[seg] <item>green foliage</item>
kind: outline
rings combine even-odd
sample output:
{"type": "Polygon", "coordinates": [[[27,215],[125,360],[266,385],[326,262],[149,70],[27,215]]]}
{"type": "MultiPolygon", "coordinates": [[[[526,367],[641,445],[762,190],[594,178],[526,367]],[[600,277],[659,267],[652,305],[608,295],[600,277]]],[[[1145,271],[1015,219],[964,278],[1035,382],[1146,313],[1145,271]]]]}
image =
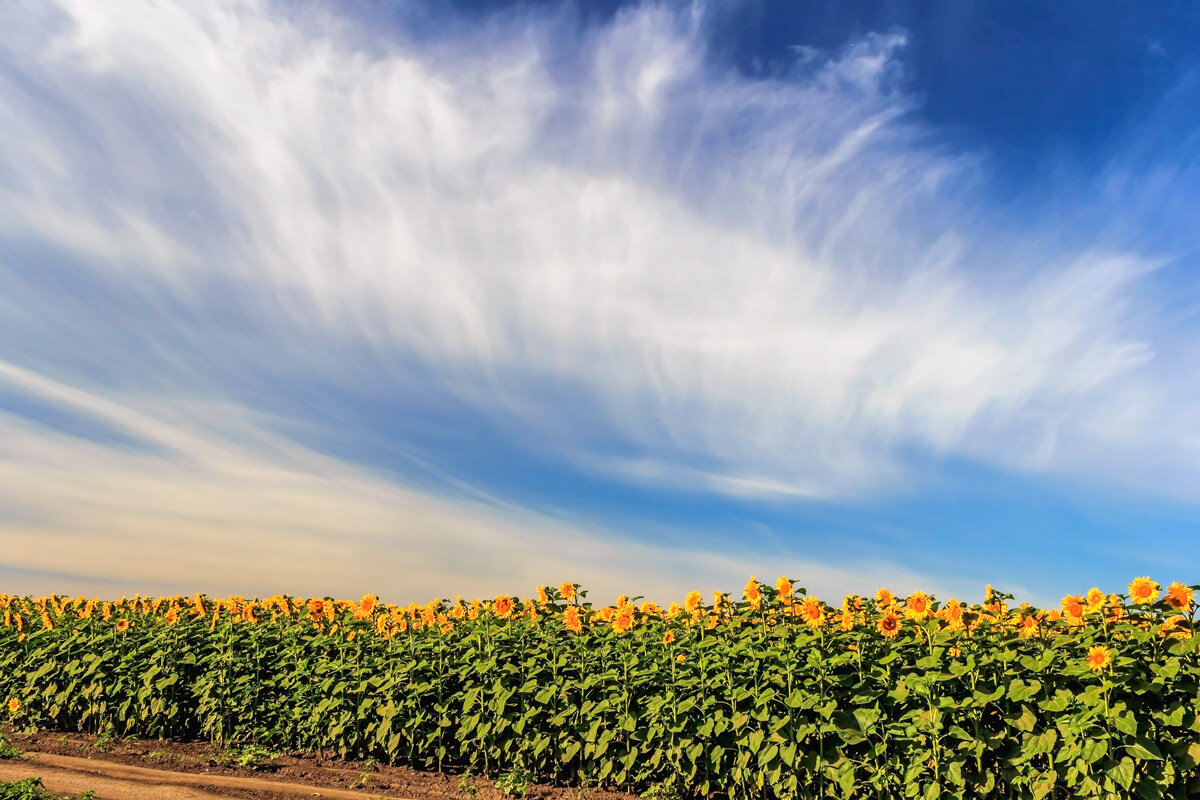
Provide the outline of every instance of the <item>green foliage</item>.
{"type": "Polygon", "coordinates": [[[273,761],[279,758],[279,754],[257,744],[251,744],[242,747],[226,746],[216,751],[210,758],[210,763],[217,766],[248,768],[255,771],[273,769],[273,761]]]}
{"type": "Polygon", "coordinates": [[[532,776],[524,768],[516,767],[500,776],[496,781],[496,788],[507,797],[523,797],[528,793],[532,776]]]}
{"type": "Polygon", "coordinates": [[[17,781],[0,782],[0,800],[93,800],[94,796],[93,791],[87,791],[76,797],[69,797],[52,794],[46,791],[40,778],[33,777],[17,781]]]}
{"type": "Polygon", "coordinates": [[[472,799],[476,797],[478,790],[475,780],[474,773],[468,769],[461,776],[456,788],[468,797],[472,799]]]}
{"type": "MultiPolygon", "coordinates": [[[[14,729],[48,729],[214,741],[228,763],[265,767],[276,752],[315,752],[485,776],[500,776],[496,786],[514,796],[534,781],[621,788],[657,800],[717,796],[731,800],[808,800],[818,798],[1200,798],[1200,643],[1190,616],[1166,635],[1159,627],[1174,611],[1163,604],[1126,604],[1121,617],[1092,614],[1080,627],[1040,620],[1034,635],[1022,636],[1009,617],[972,607],[957,631],[940,619],[904,619],[899,635],[887,638],[875,627],[882,610],[868,600],[856,625],[811,625],[783,608],[771,587],[762,587],[762,606],[739,602],[700,608],[697,618],[630,611],[628,630],[620,630],[585,603],[554,596],[533,614],[519,601],[505,619],[484,609],[476,620],[446,619],[450,608],[387,609],[359,618],[346,607],[319,618],[297,609],[277,614],[258,606],[254,623],[206,604],[201,615],[184,611],[172,625],[156,613],[116,610],[134,623],[119,633],[112,623],[63,609],[44,627],[24,604],[25,627],[0,626],[0,701],[15,699],[14,729]],[[1102,645],[1115,654],[1112,663],[1096,671],[1087,666],[1088,650],[1102,645]],[[581,632],[566,629],[566,608],[581,610],[581,632]]],[[[471,797],[474,778],[458,788],[471,797]]]]}
{"type": "Polygon", "coordinates": [[[18,759],[24,752],[9,742],[4,736],[0,735],[0,760],[7,760],[18,759]]]}

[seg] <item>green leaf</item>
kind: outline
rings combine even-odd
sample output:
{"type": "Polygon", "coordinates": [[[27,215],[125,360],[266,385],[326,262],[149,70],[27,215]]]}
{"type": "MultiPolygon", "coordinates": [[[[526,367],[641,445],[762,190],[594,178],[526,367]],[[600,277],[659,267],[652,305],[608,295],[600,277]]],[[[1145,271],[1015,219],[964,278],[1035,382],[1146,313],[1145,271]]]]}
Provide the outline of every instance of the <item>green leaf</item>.
{"type": "Polygon", "coordinates": [[[1136,736],[1138,731],[1138,727],[1136,718],[1133,713],[1128,711],[1123,714],[1117,715],[1113,720],[1113,724],[1118,730],[1131,736],[1136,736]]]}
{"type": "Polygon", "coordinates": [[[1132,744],[1126,746],[1126,750],[1133,758],[1141,760],[1162,760],[1162,755],[1157,745],[1151,740],[1141,736],[1137,741],[1132,744]]]}
{"type": "Polygon", "coordinates": [[[1131,788],[1135,771],[1135,767],[1133,759],[1129,757],[1123,757],[1119,763],[1106,770],[1106,774],[1114,780],[1118,785],[1127,790],[1131,788]]]}

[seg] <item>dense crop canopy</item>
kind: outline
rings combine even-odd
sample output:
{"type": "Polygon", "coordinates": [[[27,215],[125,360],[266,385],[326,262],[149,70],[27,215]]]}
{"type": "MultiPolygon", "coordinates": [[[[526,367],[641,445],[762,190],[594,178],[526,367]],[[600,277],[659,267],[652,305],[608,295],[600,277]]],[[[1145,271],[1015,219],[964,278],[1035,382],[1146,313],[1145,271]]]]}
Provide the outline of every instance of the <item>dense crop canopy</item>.
{"type": "Polygon", "coordinates": [[[277,749],[324,751],[439,769],[526,770],[544,780],[656,790],[660,796],[719,795],[740,798],[880,797],[1179,798],[1200,796],[1200,637],[1195,635],[1194,587],[1136,579],[1121,596],[1098,590],[1064,598],[1059,609],[1009,608],[1012,596],[988,589],[982,604],[940,603],[920,591],[902,599],[883,588],[872,598],[848,597],[833,608],[782,577],[772,586],[750,579],[739,601],[718,592],[709,606],[698,591],[665,608],[635,599],[598,609],[575,584],[537,588],[536,596],[392,606],[368,595],[357,602],[276,596],[267,600],[139,597],[117,601],[0,596],[0,711],[17,727],[254,742],[277,749]]]}

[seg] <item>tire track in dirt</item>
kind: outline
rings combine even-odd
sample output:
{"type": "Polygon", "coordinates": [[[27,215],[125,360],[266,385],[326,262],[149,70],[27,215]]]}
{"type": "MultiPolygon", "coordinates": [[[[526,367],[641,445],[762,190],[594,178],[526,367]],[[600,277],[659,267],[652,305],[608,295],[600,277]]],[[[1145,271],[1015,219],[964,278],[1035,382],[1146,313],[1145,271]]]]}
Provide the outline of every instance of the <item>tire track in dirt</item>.
{"type": "Polygon", "coordinates": [[[30,777],[40,777],[47,789],[53,793],[75,795],[93,789],[97,800],[211,800],[215,798],[240,798],[244,800],[376,800],[380,795],[347,790],[237,776],[185,773],[139,767],[85,758],[33,752],[20,759],[0,761],[0,781],[18,780],[30,777]]]}

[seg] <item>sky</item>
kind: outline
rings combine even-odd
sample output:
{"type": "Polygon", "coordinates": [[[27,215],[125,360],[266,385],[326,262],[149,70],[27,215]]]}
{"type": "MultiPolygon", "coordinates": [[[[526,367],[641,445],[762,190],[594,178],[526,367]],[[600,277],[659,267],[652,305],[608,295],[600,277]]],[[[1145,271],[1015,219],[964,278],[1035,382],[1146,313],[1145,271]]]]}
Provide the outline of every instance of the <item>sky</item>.
{"type": "Polygon", "coordinates": [[[272,2],[268,0],[14,0],[0,6],[0,584],[6,593],[378,596],[393,602],[514,593],[571,580],[605,603],[622,593],[663,601],[785,575],[824,599],[887,587],[978,601],[986,583],[1040,606],[1094,586],[1118,592],[1135,576],[1200,583],[1200,94],[1200,10],[1193,3],[763,2],[272,2]]]}

